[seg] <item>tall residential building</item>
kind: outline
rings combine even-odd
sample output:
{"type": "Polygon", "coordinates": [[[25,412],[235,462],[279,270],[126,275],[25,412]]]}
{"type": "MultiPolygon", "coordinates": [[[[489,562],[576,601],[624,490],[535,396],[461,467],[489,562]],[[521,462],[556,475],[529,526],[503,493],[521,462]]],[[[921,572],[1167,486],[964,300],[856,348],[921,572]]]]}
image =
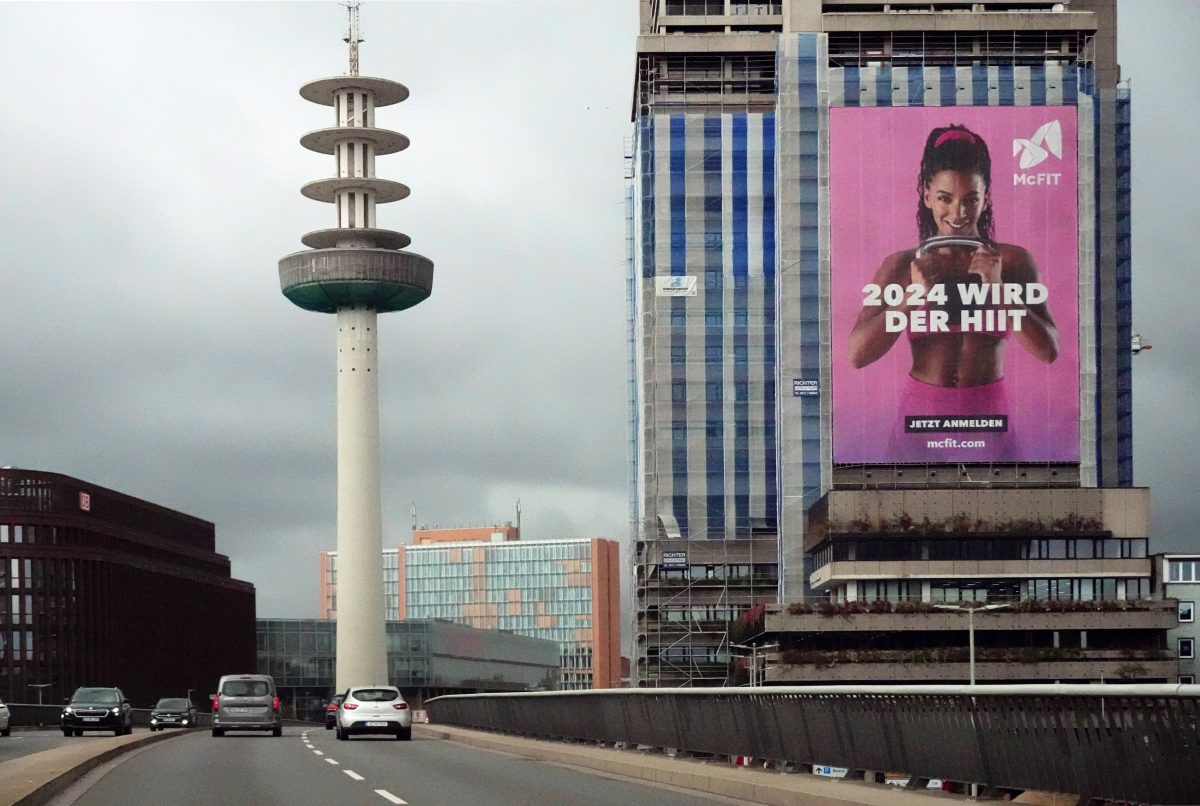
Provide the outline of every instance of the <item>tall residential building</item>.
{"type": "Polygon", "coordinates": [[[728,676],[730,620],[759,604],[810,598],[975,601],[980,597],[1138,597],[1150,578],[1148,492],[1132,488],[1129,94],[1116,62],[1116,0],[883,3],[852,0],[640,0],[628,196],[631,400],[631,511],[636,577],[635,682],[644,686],[721,684],[728,676]],[[1140,555],[1109,557],[1109,540],[1140,555]],[[1104,495],[1047,495],[1103,487],[1104,495]]]}
{"type": "Polygon", "coordinates": [[[1166,554],[1155,558],[1159,563],[1157,578],[1163,586],[1163,596],[1176,602],[1175,618],[1168,637],[1167,646],[1168,654],[1178,662],[1178,683],[1196,683],[1198,667],[1196,651],[1200,638],[1200,628],[1195,617],[1195,605],[1200,599],[1200,554],[1166,554]]]}
{"type": "MultiPolygon", "coordinates": [[[[617,542],[601,538],[525,541],[494,539],[494,533],[507,534],[488,526],[475,541],[436,542],[385,549],[382,561],[386,620],[442,619],[479,628],[556,641],[561,649],[561,688],[566,689],[610,688],[620,683],[619,551],[617,542]]],[[[320,556],[320,617],[337,619],[338,552],[323,552],[320,556]]]]}

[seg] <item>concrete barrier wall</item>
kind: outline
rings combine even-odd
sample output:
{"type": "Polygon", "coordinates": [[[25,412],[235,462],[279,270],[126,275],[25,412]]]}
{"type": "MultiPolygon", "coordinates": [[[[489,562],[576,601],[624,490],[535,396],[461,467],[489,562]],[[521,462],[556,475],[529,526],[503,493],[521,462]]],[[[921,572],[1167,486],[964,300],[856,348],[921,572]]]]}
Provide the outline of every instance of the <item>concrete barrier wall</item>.
{"type": "MultiPolygon", "coordinates": [[[[9,703],[10,717],[10,726],[14,728],[27,727],[49,726],[58,727],[63,705],[46,705],[9,703]]],[[[133,708],[132,713],[133,727],[149,727],[151,709],[133,708]]],[[[211,727],[211,713],[205,709],[198,709],[198,727],[211,727]]]]}
{"type": "Polygon", "coordinates": [[[850,769],[905,773],[915,779],[938,778],[1001,788],[1075,793],[1084,804],[1090,798],[1160,804],[1200,804],[1200,685],[985,685],[981,686],[864,686],[707,689],[621,689],[597,691],[443,696],[426,702],[431,722],[542,737],[626,743],[696,752],[846,767],[850,769]]]}

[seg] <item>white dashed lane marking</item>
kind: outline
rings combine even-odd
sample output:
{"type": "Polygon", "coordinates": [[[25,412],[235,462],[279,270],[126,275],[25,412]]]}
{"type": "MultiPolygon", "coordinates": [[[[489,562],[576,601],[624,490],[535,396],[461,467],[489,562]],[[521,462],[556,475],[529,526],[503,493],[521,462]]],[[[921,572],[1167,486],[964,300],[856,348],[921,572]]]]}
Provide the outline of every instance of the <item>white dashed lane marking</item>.
{"type": "Polygon", "coordinates": [[[374,792],[393,804],[407,804],[407,802],[392,794],[386,790],[378,789],[374,792]]]}
{"type": "Polygon", "coordinates": [[[325,761],[333,765],[337,765],[340,763],[339,762],[335,760],[330,758],[326,758],[325,761]]]}
{"type": "Polygon", "coordinates": [[[345,769],[342,771],[354,780],[359,781],[364,780],[364,778],[351,770],[345,769]]]}
{"type": "Polygon", "coordinates": [[[314,749],[313,751],[315,755],[319,756],[323,756],[325,755],[322,751],[316,750],[314,749]]]}

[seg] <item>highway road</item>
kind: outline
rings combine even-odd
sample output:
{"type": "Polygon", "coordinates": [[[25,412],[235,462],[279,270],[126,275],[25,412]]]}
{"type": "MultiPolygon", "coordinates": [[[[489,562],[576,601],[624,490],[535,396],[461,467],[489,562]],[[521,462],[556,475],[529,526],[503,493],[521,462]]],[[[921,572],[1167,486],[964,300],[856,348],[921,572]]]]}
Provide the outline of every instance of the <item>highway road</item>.
{"type": "Polygon", "coordinates": [[[610,806],[615,803],[652,803],[663,806],[736,803],[727,799],[596,774],[571,768],[478,749],[414,733],[412,742],[400,742],[388,737],[359,737],[347,742],[337,742],[332,731],[287,725],[280,739],[264,734],[232,734],[216,739],[208,732],[190,733],[137,750],[93,772],[53,802],[61,806],[126,806],[132,804],[294,806],[298,804],[336,804],[340,806],[403,804],[426,806],[449,804],[610,806]]]}
{"type": "Polygon", "coordinates": [[[98,734],[87,734],[83,737],[75,738],[64,737],[60,730],[30,730],[14,729],[9,737],[0,738],[0,763],[53,748],[74,741],[94,740],[113,735],[109,732],[98,734]]]}

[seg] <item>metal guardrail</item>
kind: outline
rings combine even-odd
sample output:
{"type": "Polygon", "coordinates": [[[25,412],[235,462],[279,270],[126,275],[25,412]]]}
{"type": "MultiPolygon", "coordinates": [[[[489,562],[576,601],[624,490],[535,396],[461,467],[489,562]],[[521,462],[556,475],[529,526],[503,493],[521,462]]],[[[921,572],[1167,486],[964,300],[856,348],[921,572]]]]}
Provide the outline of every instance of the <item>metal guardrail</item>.
{"type": "Polygon", "coordinates": [[[1200,686],[1149,684],[1111,685],[1037,685],[780,687],[705,689],[625,689],[442,696],[426,701],[431,722],[541,737],[612,743],[619,742],[685,751],[845,767],[851,770],[906,773],[914,780],[937,778],[998,788],[1073,793],[1085,804],[1093,799],[1158,804],[1200,804],[1200,686]]]}

